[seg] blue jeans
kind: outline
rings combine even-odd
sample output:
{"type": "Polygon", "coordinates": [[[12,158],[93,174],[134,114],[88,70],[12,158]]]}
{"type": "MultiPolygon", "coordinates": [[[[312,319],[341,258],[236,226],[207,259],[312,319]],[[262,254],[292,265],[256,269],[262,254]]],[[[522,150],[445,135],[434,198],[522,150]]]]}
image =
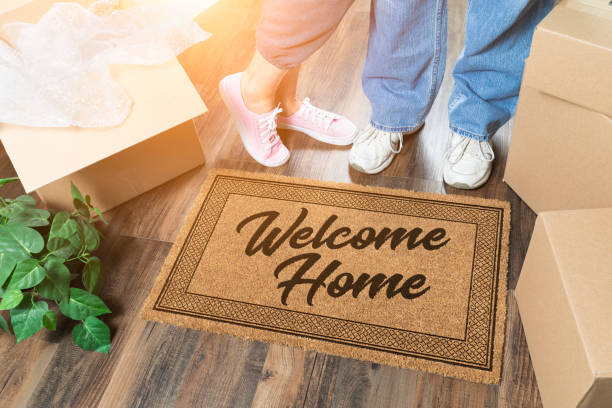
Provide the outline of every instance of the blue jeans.
{"type": "MultiPolygon", "coordinates": [[[[421,126],[430,110],[443,78],[446,58],[447,18],[446,0],[372,0],[369,45],[362,78],[364,91],[372,105],[371,125],[378,129],[399,132],[409,132],[421,126]]],[[[514,114],[525,61],[528,55],[534,28],[552,8],[554,0],[469,0],[466,21],[465,46],[453,70],[454,86],[448,105],[450,127],[452,131],[479,140],[487,140],[514,114]]]]}

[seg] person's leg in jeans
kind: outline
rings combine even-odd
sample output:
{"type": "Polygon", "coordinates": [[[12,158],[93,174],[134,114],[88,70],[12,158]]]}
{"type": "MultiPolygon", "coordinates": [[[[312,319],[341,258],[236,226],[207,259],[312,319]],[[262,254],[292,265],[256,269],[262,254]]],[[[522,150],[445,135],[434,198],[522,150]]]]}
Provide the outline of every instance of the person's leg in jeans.
{"type": "Polygon", "coordinates": [[[356,139],[349,158],[349,163],[357,170],[371,174],[380,172],[386,168],[402,147],[403,133],[413,133],[420,128],[433,103],[441,84],[445,68],[447,24],[446,9],[446,0],[372,0],[368,51],[362,77],[363,89],[372,106],[370,126],[361,132],[356,139]]]}
{"type": "Polygon", "coordinates": [[[535,27],[552,8],[554,0],[517,0],[494,3],[484,0],[469,0],[467,12],[465,46],[453,70],[454,86],[448,105],[450,128],[452,133],[451,146],[445,157],[444,179],[449,184],[459,188],[475,188],[485,183],[490,175],[494,155],[489,142],[490,137],[514,115],[524,67],[524,62],[528,55],[535,27]]]}
{"type": "Polygon", "coordinates": [[[246,149],[255,160],[266,166],[280,166],[289,159],[289,153],[279,137],[275,127],[299,130],[321,141],[340,145],[351,143],[357,130],[348,119],[315,107],[307,99],[301,102],[297,100],[296,93],[300,64],[322,46],[333,33],[354,0],[265,0],[261,17],[256,33],[256,52],[245,71],[225,77],[220,84],[220,92],[236,123],[246,149]],[[284,110],[284,116],[278,116],[284,110]]]}

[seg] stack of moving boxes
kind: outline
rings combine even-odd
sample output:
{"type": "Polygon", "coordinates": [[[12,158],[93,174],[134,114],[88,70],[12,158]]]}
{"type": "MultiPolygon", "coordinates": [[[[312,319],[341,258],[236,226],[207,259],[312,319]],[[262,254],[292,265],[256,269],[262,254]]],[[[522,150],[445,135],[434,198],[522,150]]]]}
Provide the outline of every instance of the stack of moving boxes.
{"type": "Polygon", "coordinates": [[[526,65],[504,180],[539,216],[515,292],[544,408],[580,407],[585,408],[612,408],[612,9],[607,0],[569,0],[556,8],[538,26],[526,65]]]}

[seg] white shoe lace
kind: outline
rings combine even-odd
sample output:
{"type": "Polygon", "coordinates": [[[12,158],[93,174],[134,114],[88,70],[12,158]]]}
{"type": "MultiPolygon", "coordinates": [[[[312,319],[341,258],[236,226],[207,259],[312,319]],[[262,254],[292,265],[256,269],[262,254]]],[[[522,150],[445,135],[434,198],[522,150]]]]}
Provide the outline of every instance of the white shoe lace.
{"type": "Polygon", "coordinates": [[[464,136],[462,136],[462,140],[447,151],[446,158],[450,164],[457,164],[463,157],[465,153],[469,153],[474,158],[487,162],[492,162],[495,157],[494,153],[488,141],[481,141],[464,136]],[[477,149],[474,148],[475,144],[479,145],[477,149]]]}
{"type": "Polygon", "coordinates": [[[390,132],[384,131],[374,128],[370,126],[367,130],[359,134],[354,144],[360,143],[368,145],[375,144],[379,146],[386,147],[390,151],[395,154],[400,153],[403,148],[403,134],[396,132],[390,132]],[[399,142],[397,149],[393,147],[392,139],[395,137],[399,142]]]}
{"type": "Polygon", "coordinates": [[[335,114],[313,106],[310,102],[310,98],[305,98],[302,102],[302,106],[298,113],[299,116],[313,123],[317,126],[327,131],[335,119],[336,120],[340,116],[335,114]]]}
{"type": "Polygon", "coordinates": [[[259,118],[258,125],[258,129],[261,142],[264,146],[264,150],[267,152],[270,152],[274,146],[280,142],[280,138],[277,132],[277,115],[283,111],[279,104],[273,111],[266,115],[259,118]]]}

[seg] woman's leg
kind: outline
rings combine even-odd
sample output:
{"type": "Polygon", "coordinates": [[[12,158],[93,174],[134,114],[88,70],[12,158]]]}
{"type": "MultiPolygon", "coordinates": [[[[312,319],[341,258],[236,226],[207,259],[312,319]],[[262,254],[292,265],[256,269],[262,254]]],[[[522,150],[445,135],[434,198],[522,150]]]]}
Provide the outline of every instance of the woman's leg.
{"type": "Polygon", "coordinates": [[[295,94],[300,64],[322,46],[334,32],[353,0],[265,0],[263,7],[262,16],[256,30],[256,53],[243,74],[241,89],[246,105],[256,113],[270,112],[280,101],[288,114],[295,113],[300,105],[295,94]]]}
{"type": "Polygon", "coordinates": [[[262,16],[256,32],[256,53],[244,72],[230,75],[222,79],[219,86],[221,95],[237,125],[243,143],[248,153],[260,164],[271,167],[283,165],[289,158],[290,153],[279,137],[276,126],[301,131],[320,140],[336,144],[347,144],[352,142],[352,123],[332,113],[323,111],[310,105],[306,99],[302,108],[295,95],[300,64],[321,46],[331,35],[354,0],[265,0],[262,16]],[[297,114],[278,119],[281,109],[277,107],[280,100],[285,108],[297,114]]]}
{"type": "Polygon", "coordinates": [[[299,111],[301,104],[297,97],[297,87],[299,76],[300,66],[298,66],[288,71],[278,86],[276,94],[276,102],[281,104],[283,111],[280,115],[289,116],[299,111]]]}
{"type": "Polygon", "coordinates": [[[280,103],[283,108],[283,116],[289,116],[295,113],[299,110],[301,104],[297,97],[297,85],[299,76],[300,66],[287,70],[280,69],[266,61],[260,53],[256,51],[254,56],[246,70],[242,73],[241,88],[241,92],[247,107],[252,111],[260,114],[268,112],[274,109],[280,103]]]}
{"type": "Polygon", "coordinates": [[[280,84],[288,71],[278,67],[270,63],[257,51],[246,69],[242,74],[241,83],[241,92],[246,106],[253,112],[260,114],[272,111],[278,105],[276,94],[280,84]]]}

